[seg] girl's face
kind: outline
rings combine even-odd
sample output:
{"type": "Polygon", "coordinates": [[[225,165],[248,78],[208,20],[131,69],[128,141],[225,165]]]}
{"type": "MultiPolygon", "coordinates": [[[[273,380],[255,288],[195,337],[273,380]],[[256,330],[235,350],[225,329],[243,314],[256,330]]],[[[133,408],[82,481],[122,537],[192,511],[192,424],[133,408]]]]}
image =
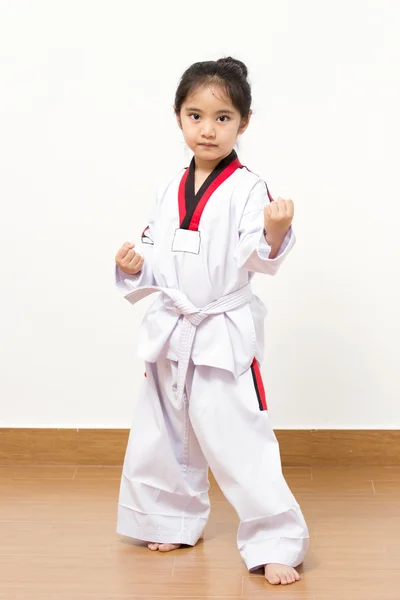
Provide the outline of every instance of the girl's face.
{"type": "Polygon", "coordinates": [[[241,117],[240,113],[233,105],[229,97],[217,86],[210,86],[195,90],[184,102],[177,118],[178,123],[183,132],[185,141],[198,159],[205,162],[218,162],[230,154],[237,140],[237,136],[245,131],[248,125],[251,112],[245,120],[241,117]]]}

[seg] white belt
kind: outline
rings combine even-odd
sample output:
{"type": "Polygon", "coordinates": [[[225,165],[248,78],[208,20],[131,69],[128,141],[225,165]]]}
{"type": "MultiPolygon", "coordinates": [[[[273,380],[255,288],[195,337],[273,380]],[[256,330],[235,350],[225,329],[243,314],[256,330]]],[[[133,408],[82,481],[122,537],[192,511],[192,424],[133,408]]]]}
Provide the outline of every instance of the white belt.
{"type": "Polygon", "coordinates": [[[127,294],[125,297],[130,303],[134,304],[144,298],[154,293],[160,292],[167,296],[171,302],[170,308],[176,311],[183,316],[183,321],[181,327],[178,361],[178,377],[176,402],[178,408],[182,408],[185,391],[185,387],[187,372],[197,326],[206,318],[211,315],[221,314],[241,307],[249,303],[252,298],[252,292],[250,283],[234,292],[220,298],[202,308],[195,307],[182,292],[176,289],[171,289],[152,286],[147,286],[141,287],[127,294]]]}

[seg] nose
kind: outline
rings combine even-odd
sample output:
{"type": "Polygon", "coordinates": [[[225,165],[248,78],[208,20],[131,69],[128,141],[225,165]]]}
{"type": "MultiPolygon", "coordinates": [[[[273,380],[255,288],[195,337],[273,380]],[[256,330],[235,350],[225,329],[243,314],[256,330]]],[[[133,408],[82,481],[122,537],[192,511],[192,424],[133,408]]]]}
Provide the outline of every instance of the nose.
{"type": "Polygon", "coordinates": [[[207,139],[211,139],[215,137],[215,126],[214,122],[208,120],[204,120],[203,122],[202,133],[202,137],[206,138],[207,139]]]}

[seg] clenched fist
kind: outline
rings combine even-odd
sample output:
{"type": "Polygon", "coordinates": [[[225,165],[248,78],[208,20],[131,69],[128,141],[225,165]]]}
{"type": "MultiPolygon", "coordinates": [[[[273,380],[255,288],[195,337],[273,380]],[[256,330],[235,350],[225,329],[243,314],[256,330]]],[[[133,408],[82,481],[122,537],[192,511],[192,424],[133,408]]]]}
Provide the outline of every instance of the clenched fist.
{"type": "Polygon", "coordinates": [[[130,275],[134,275],[140,272],[143,266],[144,262],[144,258],[133,249],[135,245],[129,242],[127,242],[119,249],[115,258],[116,263],[121,270],[125,273],[130,275]]]}
{"type": "Polygon", "coordinates": [[[264,207],[264,225],[266,240],[271,247],[271,251],[270,258],[274,258],[277,254],[291,225],[294,214],[294,205],[292,200],[285,200],[279,197],[276,202],[272,202],[264,207]]]}

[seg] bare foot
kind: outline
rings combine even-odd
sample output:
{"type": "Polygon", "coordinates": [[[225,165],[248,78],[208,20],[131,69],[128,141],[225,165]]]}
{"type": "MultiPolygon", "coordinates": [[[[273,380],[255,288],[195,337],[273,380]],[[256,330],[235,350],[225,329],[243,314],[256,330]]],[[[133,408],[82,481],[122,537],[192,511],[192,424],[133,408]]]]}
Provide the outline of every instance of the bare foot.
{"type": "Polygon", "coordinates": [[[167,552],[172,551],[177,549],[182,545],[180,544],[175,544],[155,543],[148,543],[148,548],[153,551],[159,550],[159,551],[163,552],[167,552]]]}
{"type": "Polygon", "coordinates": [[[280,585],[278,584],[286,585],[294,583],[300,580],[300,577],[298,573],[294,568],[290,567],[280,564],[269,564],[265,566],[265,577],[270,584],[275,585],[280,585]]]}

